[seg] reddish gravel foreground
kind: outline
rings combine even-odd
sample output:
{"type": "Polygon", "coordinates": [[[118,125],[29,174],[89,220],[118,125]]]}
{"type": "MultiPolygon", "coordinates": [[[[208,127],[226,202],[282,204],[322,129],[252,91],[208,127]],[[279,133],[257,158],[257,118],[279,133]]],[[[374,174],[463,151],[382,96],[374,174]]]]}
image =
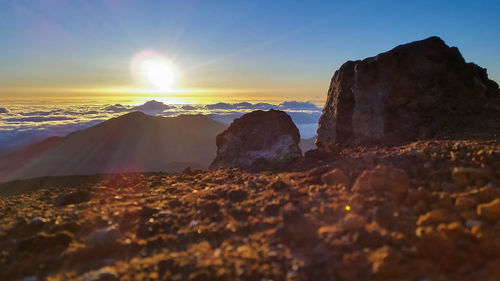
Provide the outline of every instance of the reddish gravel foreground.
{"type": "Polygon", "coordinates": [[[213,172],[187,171],[182,174],[130,174],[82,177],[74,177],[75,185],[55,178],[43,183],[46,188],[38,189],[37,181],[14,183],[0,189],[0,194],[12,193],[17,185],[33,192],[0,197],[0,280],[313,280],[413,280],[417,281],[474,280],[500,280],[500,147],[497,139],[481,140],[444,140],[422,141],[391,148],[364,147],[344,149],[335,158],[322,161],[306,157],[287,172],[250,173],[234,169],[221,169],[213,172]]]}

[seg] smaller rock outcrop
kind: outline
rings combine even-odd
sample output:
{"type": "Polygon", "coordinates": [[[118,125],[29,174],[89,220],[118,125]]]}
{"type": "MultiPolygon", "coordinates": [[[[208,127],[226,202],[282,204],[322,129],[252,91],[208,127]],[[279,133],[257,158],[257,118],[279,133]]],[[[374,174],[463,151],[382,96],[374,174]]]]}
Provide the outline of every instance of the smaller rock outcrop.
{"type": "Polygon", "coordinates": [[[216,169],[222,167],[233,167],[251,170],[255,170],[276,169],[289,163],[293,160],[301,157],[302,153],[299,147],[300,137],[299,131],[293,122],[290,116],[283,111],[275,110],[263,111],[259,110],[244,115],[234,121],[227,130],[217,136],[216,140],[217,150],[217,156],[210,166],[210,169],[216,169]]]}

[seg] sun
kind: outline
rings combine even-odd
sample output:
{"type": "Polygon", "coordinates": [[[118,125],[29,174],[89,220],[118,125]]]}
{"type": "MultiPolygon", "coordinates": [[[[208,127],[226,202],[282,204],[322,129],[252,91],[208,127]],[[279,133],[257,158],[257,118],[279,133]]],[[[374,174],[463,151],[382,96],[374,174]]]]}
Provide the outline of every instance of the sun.
{"type": "Polygon", "coordinates": [[[153,90],[168,91],[175,89],[175,85],[177,78],[176,68],[174,64],[156,51],[150,50],[145,50],[136,54],[132,59],[130,67],[132,75],[135,81],[153,90]]]}
{"type": "Polygon", "coordinates": [[[142,62],[141,67],[141,72],[147,82],[153,87],[162,90],[171,90],[173,87],[175,82],[176,76],[175,72],[172,66],[166,61],[161,60],[157,59],[150,59],[142,62]]]}

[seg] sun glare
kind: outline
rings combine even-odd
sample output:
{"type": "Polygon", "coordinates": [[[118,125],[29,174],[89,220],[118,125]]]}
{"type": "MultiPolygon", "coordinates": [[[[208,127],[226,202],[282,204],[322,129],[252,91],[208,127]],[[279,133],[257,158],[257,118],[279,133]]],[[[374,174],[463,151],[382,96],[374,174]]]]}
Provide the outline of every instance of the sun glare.
{"type": "Polygon", "coordinates": [[[134,56],[131,62],[131,72],[135,81],[151,89],[163,91],[170,91],[175,90],[175,83],[177,78],[175,66],[168,60],[160,54],[151,50],[146,50],[138,53],[134,56]]]}
{"type": "Polygon", "coordinates": [[[173,69],[167,62],[152,59],[144,61],[141,65],[141,72],[144,77],[150,85],[156,88],[166,90],[172,89],[173,85],[175,81],[175,73],[173,69]]]}

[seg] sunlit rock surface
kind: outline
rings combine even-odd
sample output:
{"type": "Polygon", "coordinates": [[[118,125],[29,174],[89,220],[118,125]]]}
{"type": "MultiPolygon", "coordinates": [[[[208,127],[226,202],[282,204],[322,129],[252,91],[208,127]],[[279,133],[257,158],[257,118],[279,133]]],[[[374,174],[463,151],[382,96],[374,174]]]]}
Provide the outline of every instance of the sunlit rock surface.
{"type": "Polygon", "coordinates": [[[338,143],[351,145],[362,143],[378,143],[395,144],[413,140],[429,138],[452,134],[476,133],[485,131],[494,132],[500,131],[500,122],[494,116],[500,115],[500,91],[496,82],[488,79],[486,70],[472,63],[466,63],[459,51],[456,47],[448,47],[439,37],[431,37],[427,39],[399,46],[387,52],[361,60],[345,62],[335,73],[331,81],[326,104],[319,122],[316,145],[327,150],[333,144],[338,143]]]}

